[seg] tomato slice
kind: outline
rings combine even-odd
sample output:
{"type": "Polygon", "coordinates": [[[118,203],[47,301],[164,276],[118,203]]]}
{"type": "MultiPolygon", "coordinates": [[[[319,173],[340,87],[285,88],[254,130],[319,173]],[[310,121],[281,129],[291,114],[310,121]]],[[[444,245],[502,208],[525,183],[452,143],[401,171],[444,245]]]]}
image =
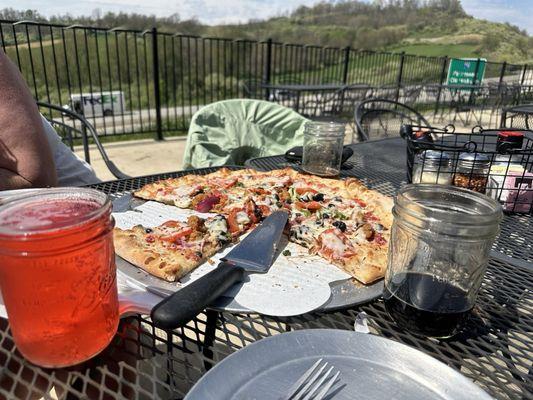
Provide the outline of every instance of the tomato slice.
{"type": "Polygon", "coordinates": [[[294,203],[296,207],[297,208],[301,210],[306,209],[310,211],[316,211],[321,209],[322,207],[320,203],[316,201],[305,202],[297,201],[294,203]]]}
{"type": "Polygon", "coordinates": [[[315,189],[307,187],[298,187],[300,188],[296,188],[295,190],[297,194],[302,195],[309,192],[314,194],[318,193],[315,189]]]}
{"type": "Polygon", "coordinates": [[[168,235],[164,235],[160,236],[160,240],[171,242],[175,242],[182,237],[190,235],[193,231],[192,228],[188,227],[184,227],[184,228],[174,233],[168,235]]]}
{"type": "Polygon", "coordinates": [[[184,224],[178,221],[171,220],[163,223],[162,226],[173,228],[178,227],[184,226],[182,225],[184,224]]]}
{"type": "Polygon", "coordinates": [[[356,199],[352,199],[361,207],[364,208],[368,205],[363,201],[355,198],[356,199]]]}

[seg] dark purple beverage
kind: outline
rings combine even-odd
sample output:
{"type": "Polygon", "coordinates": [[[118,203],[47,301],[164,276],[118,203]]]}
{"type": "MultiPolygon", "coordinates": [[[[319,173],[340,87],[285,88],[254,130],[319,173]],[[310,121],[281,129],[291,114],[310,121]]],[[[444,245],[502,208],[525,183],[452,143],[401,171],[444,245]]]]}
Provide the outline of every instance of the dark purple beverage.
{"type": "Polygon", "coordinates": [[[449,337],[456,333],[461,325],[467,318],[472,307],[468,301],[467,292],[462,289],[432,275],[420,273],[402,273],[393,277],[385,288],[383,296],[386,308],[390,316],[396,321],[398,325],[412,332],[432,337],[449,337]]]}

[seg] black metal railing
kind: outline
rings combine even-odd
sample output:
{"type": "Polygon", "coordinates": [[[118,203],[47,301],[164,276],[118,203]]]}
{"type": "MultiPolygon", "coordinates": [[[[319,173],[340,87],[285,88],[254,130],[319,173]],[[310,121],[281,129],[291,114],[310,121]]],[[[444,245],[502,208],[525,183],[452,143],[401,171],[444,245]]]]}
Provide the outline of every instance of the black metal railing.
{"type": "MultiPolygon", "coordinates": [[[[0,21],[0,46],[18,66],[37,100],[58,105],[67,105],[90,120],[101,135],[117,135],[133,133],[153,133],[158,139],[173,132],[186,130],[191,117],[200,106],[215,101],[239,97],[272,99],[264,84],[322,84],[329,83],[350,84],[361,83],[380,89],[374,93],[390,93],[400,101],[408,87],[426,85],[445,85],[449,61],[449,57],[425,57],[399,53],[279,43],[269,39],[265,41],[237,40],[160,32],[155,28],[143,31],[116,28],[110,29],[74,25],[68,26],[28,21],[0,21]]],[[[527,65],[486,62],[484,82],[503,84],[527,84],[533,80],[533,68],[527,65]]],[[[434,102],[445,104],[447,99],[441,88],[434,91],[434,102]]]]}

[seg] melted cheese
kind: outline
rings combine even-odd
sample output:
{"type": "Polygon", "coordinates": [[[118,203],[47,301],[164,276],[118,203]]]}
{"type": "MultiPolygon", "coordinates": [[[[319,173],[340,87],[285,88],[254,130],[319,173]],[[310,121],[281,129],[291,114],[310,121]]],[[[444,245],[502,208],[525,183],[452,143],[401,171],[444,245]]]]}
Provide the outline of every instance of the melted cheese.
{"type": "Polygon", "coordinates": [[[322,247],[329,249],[333,252],[333,256],[336,258],[340,258],[346,252],[347,246],[334,232],[329,232],[321,235],[322,247]]]}
{"type": "Polygon", "coordinates": [[[172,190],[172,192],[164,196],[165,199],[172,200],[174,204],[178,207],[182,208],[186,208],[190,207],[192,200],[191,195],[198,190],[198,186],[188,185],[182,185],[172,190]]]}
{"type": "Polygon", "coordinates": [[[250,219],[247,213],[243,211],[241,211],[236,214],[236,222],[240,225],[245,225],[249,223],[250,223],[250,219]]]}

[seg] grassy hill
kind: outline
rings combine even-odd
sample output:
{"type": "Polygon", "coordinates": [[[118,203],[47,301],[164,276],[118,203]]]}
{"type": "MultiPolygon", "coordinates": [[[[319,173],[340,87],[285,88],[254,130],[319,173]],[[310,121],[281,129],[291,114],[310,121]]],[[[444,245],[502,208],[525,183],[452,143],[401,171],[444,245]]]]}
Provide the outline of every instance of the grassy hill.
{"type": "MultiPolygon", "coordinates": [[[[377,0],[371,3],[359,1],[333,0],[321,2],[312,7],[303,6],[286,16],[235,25],[206,26],[195,20],[181,20],[177,14],[162,18],[137,14],[116,13],[98,14],[84,17],[60,16],[49,18],[50,23],[77,24],[106,27],[124,27],[142,30],[156,26],[162,31],[217,37],[238,38],[261,40],[271,38],[279,42],[343,47],[350,46],[355,49],[402,51],[413,54],[434,56],[469,57],[484,57],[491,61],[506,61],[513,63],[533,61],[533,38],[516,26],[476,19],[466,14],[458,0],[377,0]]],[[[0,11],[0,19],[14,20],[18,19],[44,21],[48,20],[33,10],[20,11],[5,9],[0,11]]]]}
{"type": "Polygon", "coordinates": [[[242,25],[231,25],[206,27],[206,31],[212,35],[233,36],[255,39],[270,37],[283,42],[310,43],[331,46],[348,46],[361,49],[403,51],[416,55],[463,57],[483,57],[493,61],[506,61],[515,63],[533,60],[533,38],[516,26],[476,19],[466,14],[457,0],[435,0],[427,2],[420,2],[416,0],[404,0],[402,1],[378,1],[371,4],[356,1],[322,2],[313,7],[301,7],[289,16],[254,22],[242,25]]]}

